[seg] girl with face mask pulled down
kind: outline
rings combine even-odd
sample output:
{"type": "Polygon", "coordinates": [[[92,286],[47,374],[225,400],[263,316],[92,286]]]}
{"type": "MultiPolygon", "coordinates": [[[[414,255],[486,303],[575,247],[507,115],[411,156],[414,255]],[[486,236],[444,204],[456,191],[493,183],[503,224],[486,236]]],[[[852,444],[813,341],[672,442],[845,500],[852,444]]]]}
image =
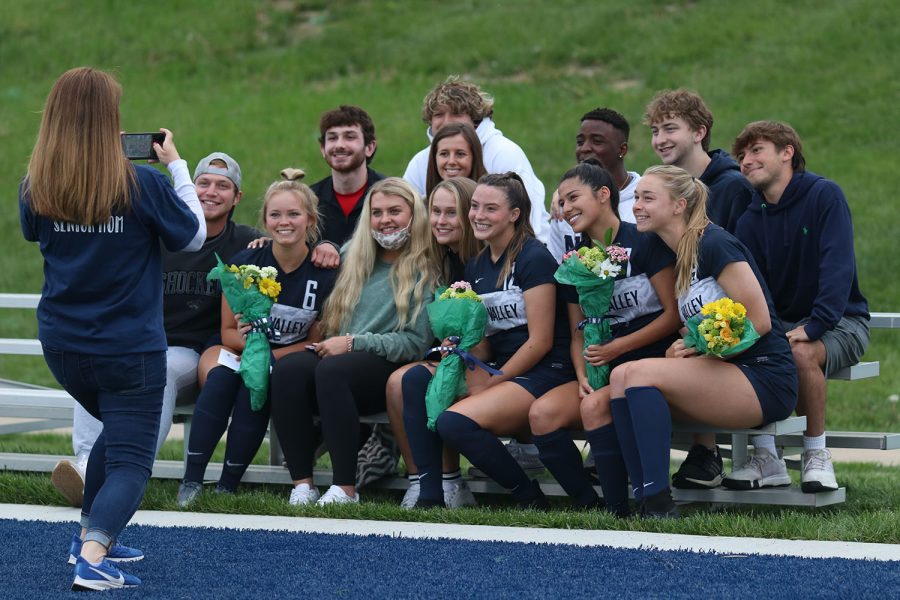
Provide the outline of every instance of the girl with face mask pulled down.
{"type": "Polygon", "coordinates": [[[429,225],[425,204],[409,184],[398,178],[389,178],[374,184],[365,199],[361,218],[355,232],[342,251],[342,266],[332,293],[326,303],[321,327],[326,339],[308,347],[308,351],[289,355],[276,362],[271,378],[273,420],[294,485],[289,503],[297,505],[359,502],[356,477],[360,430],[359,417],[385,411],[385,384],[394,369],[422,357],[432,338],[425,306],[432,301],[437,274],[431,248],[429,225]],[[314,415],[320,416],[324,441],[332,460],[333,484],[322,496],[313,483],[314,456],[318,441],[313,422],[314,415]]]}
{"type": "MultiPolygon", "coordinates": [[[[483,246],[475,237],[468,219],[469,210],[476,183],[465,177],[454,177],[439,182],[431,192],[428,199],[428,207],[432,238],[433,253],[436,258],[440,275],[440,286],[447,286],[465,278],[464,269],[465,263],[479,252],[483,246]]],[[[387,411],[396,441],[404,460],[410,485],[401,503],[401,507],[408,509],[414,506],[419,494],[419,476],[405,432],[402,387],[402,379],[407,371],[418,366],[423,366],[433,373],[437,362],[418,361],[407,365],[396,371],[389,378],[387,388],[387,411]]],[[[475,500],[465,481],[461,477],[458,453],[446,451],[444,456],[442,482],[445,504],[448,508],[476,505],[475,500]]]]}

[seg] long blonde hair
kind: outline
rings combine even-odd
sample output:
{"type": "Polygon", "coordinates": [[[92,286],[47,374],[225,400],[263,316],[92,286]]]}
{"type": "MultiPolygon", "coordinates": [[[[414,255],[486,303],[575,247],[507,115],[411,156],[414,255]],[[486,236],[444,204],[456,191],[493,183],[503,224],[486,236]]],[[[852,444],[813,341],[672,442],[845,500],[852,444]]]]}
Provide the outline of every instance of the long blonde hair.
{"type": "Polygon", "coordinates": [[[55,82],[47,98],[38,135],[30,158],[25,184],[25,196],[33,211],[48,218],[82,224],[98,224],[108,221],[116,210],[129,207],[136,178],[134,170],[123,152],[120,139],[119,103],[122,92],[121,86],[107,73],[86,66],[65,71],[55,82]]]}
{"type": "MultiPolygon", "coordinates": [[[[432,293],[437,276],[435,262],[431,250],[429,219],[423,202],[416,191],[403,179],[392,177],[377,182],[369,190],[365,198],[359,221],[342,257],[342,265],[333,290],[324,307],[323,327],[327,335],[338,335],[348,327],[353,313],[359,303],[362,289],[374,270],[379,248],[372,235],[371,222],[371,201],[375,194],[400,197],[411,207],[413,217],[409,226],[410,237],[400,256],[392,265],[390,275],[393,293],[393,299],[397,312],[397,331],[418,319],[425,298],[432,293]]],[[[382,299],[371,299],[378,302],[382,299]]]]}
{"type": "MultiPolygon", "coordinates": [[[[477,185],[474,181],[465,177],[455,177],[442,181],[435,186],[428,198],[428,209],[429,217],[433,206],[435,194],[442,189],[451,194],[454,198],[461,230],[461,235],[458,250],[458,259],[464,264],[481,250],[483,245],[474,235],[468,215],[471,204],[471,198],[477,185]]],[[[441,283],[448,285],[453,282],[449,280],[450,274],[446,259],[449,249],[439,244],[433,234],[431,237],[432,253],[438,262],[441,279],[441,283]]]]}
{"type": "Polygon", "coordinates": [[[671,165],[658,165],[645,169],[644,176],[653,175],[659,178],[673,201],[684,199],[687,207],[682,216],[688,229],[678,242],[675,270],[676,280],[676,294],[680,296],[689,289],[693,270],[696,265],[700,241],[705,229],[710,223],[706,210],[708,195],[708,189],[705,184],[681,168],[671,165]]]}

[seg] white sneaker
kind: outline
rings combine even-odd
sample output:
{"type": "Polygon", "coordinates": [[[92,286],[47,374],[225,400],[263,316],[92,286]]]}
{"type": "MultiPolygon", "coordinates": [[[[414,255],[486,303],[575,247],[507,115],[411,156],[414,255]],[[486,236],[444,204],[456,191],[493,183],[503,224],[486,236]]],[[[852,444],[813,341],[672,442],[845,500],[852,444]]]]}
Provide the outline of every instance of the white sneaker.
{"type": "Polygon", "coordinates": [[[316,503],[318,506],[322,506],[330,504],[359,503],[360,497],[358,493],[354,494],[354,496],[350,496],[343,491],[339,486],[331,485],[325,494],[320,497],[316,503]]]}
{"type": "Polygon", "coordinates": [[[802,454],[801,490],[806,493],[812,493],[837,490],[839,486],[835,478],[830,450],[825,449],[805,450],[802,454]]]}
{"type": "Polygon", "coordinates": [[[51,475],[51,482],[55,489],[74,507],[81,507],[83,502],[84,482],[84,470],[79,467],[79,463],[65,459],[61,459],[54,468],[51,475]]]}
{"type": "Polygon", "coordinates": [[[415,505],[420,493],[420,483],[418,479],[410,482],[405,494],[400,505],[402,509],[410,510],[415,507],[415,505]]]}
{"type": "Polygon", "coordinates": [[[791,482],[784,460],[772,454],[765,448],[756,448],[751,458],[739,469],[735,470],[723,480],[723,484],[730,489],[747,490],[768,487],[789,486],[791,482]]]}
{"type": "Polygon", "coordinates": [[[443,480],[442,484],[445,506],[451,509],[477,506],[477,503],[472,492],[463,478],[457,478],[452,480],[443,480]]]}
{"type": "Polygon", "coordinates": [[[316,487],[305,483],[295,485],[291,492],[288,504],[298,506],[311,504],[317,501],[320,497],[320,493],[316,487]]]}

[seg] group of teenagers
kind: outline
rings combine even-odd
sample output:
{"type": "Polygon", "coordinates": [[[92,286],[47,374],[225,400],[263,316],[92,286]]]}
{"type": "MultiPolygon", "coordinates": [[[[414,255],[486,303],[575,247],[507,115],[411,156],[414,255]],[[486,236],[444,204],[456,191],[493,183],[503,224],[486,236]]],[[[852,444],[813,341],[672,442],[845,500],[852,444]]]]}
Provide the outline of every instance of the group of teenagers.
{"type": "MultiPolygon", "coordinates": [[[[624,168],[630,125],[617,111],[599,108],[584,115],[576,140],[576,164],[559,178],[548,215],[542,186],[523,151],[493,126],[493,99],[474,84],[450,77],[427,94],[422,112],[431,144],[412,159],[403,178],[385,177],[370,167],[377,145],[372,118],[360,107],[342,105],[321,115],[319,144],[332,175],[309,187],[300,181],[302,170],[288,169],[267,188],[260,211],[261,231],[233,223],[231,216],[242,195],[240,165],[219,151],[200,160],[191,179],[168,130],[155,149],[175,185],[153,168],[125,161],[118,146],[120,87],[108,74],[85,67],[61,75],[50,94],[20,197],[23,231],[43,252],[45,281],[37,317],[46,361],[57,380],[79,403],[72,440],[78,457],[89,454],[84,470],[81,526],[69,548],[77,589],[102,589],[140,584],[113,563],[142,558],[143,553],[115,542],[138,505],[180,393],[200,383],[177,502],[188,507],[202,491],[206,468],[224,431],[228,433],[218,493],[234,493],[272,421],[293,483],[290,504],[358,503],[358,452],[370,434],[359,417],[386,411],[411,483],[401,504],[408,508],[471,506],[475,501],[460,473],[460,455],[511,493],[521,507],[548,508],[540,487],[501,438],[534,445],[541,462],[580,508],[602,507],[621,518],[632,514],[631,496],[640,515],[653,518],[678,517],[670,488],[727,486],[739,489],[791,484],[771,437],[755,436],[753,457],[726,477],[715,440],[700,434],[676,474],[668,475],[672,420],[739,429],[763,425],[802,411],[810,421],[804,440],[802,487],[808,492],[837,488],[824,437],[825,376],[861,357],[868,341],[868,309],[857,282],[849,208],[838,185],[806,171],[799,137],[789,125],[771,121],[749,123],[734,142],[733,155],[708,149],[712,117],[699,95],[683,89],[659,93],[644,115],[661,162],[639,174],[624,168]],[[270,317],[280,336],[273,339],[269,399],[255,411],[239,374],[219,360],[223,350],[240,355],[252,326],[231,310],[216,284],[205,279],[218,254],[228,264],[276,267],[281,290],[270,317]],[[469,352],[492,368],[466,370],[467,392],[427,426],[425,395],[437,364],[454,339],[433,340],[427,309],[437,289],[466,280],[489,310],[484,339],[469,352]],[[608,236],[629,254],[606,315],[585,315],[575,289],[553,278],[564,253],[608,236]],[[699,355],[681,339],[680,329],[704,304],[726,297],[742,304],[760,337],[748,350],[727,359],[699,355]],[[583,322],[602,316],[611,322],[612,340],[584,347],[583,322]],[[332,485],[322,494],[313,482],[313,468],[321,446],[331,455],[332,485]],[[587,365],[611,367],[609,384],[594,390],[588,382],[587,365]],[[595,468],[587,471],[570,431],[583,430],[595,468]],[[66,140],[65,133],[91,113],[91,135],[66,140]]],[[[79,466],[64,460],[54,473],[54,483],[82,482],[79,466]]]]}

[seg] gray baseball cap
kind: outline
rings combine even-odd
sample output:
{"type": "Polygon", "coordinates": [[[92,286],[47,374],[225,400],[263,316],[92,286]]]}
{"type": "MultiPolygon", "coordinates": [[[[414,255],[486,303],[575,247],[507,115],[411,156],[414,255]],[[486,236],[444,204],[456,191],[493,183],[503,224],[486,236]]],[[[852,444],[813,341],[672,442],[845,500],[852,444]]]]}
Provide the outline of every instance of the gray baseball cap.
{"type": "Polygon", "coordinates": [[[196,167],[193,178],[195,181],[200,175],[207,174],[212,174],[224,176],[231,180],[239,191],[241,188],[241,170],[239,165],[233,158],[226,154],[221,152],[214,152],[201,160],[196,167]],[[225,162],[226,168],[212,165],[210,163],[216,160],[225,162]]]}

